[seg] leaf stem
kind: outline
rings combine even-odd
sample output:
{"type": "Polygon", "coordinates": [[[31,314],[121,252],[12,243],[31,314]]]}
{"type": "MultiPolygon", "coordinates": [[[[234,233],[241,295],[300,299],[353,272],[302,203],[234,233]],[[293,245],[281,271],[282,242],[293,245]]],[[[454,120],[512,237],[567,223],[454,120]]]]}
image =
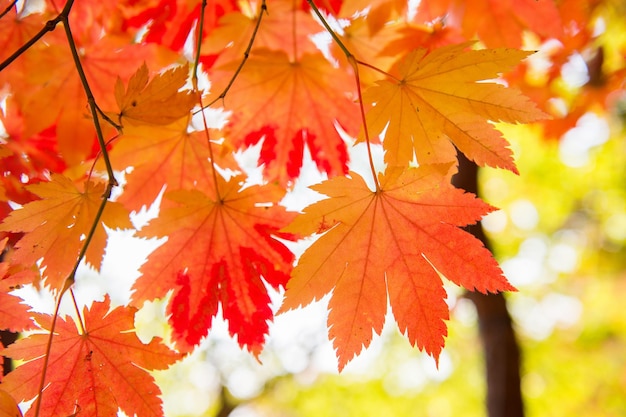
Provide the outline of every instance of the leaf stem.
{"type": "Polygon", "coordinates": [[[18,0],[13,0],[6,8],[1,14],[0,12],[0,19],[2,18],[10,12],[12,8],[16,5],[17,1],[18,0]]]}
{"type": "MultiPolygon", "coordinates": [[[[76,68],[84,90],[86,94],[93,121],[96,131],[98,141],[106,168],[108,177],[108,186],[103,197],[105,200],[109,198],[113,187],[119,185],[115,177],[106,147],[106,145],[98,116],[98,108],[84,71],[77,48],[75,44],[69,23],[69,9],[67,14],[61,13],[61,17],[74,62],[76,68]]],[[[72,3],[72,0],[67,3],[72,3]]]]}
{"type": "MultiPolygon", "coordinates": [[[[378,178],[373,161],[373,157],[371,147],[371,143],[368,131],[361,89],[361,85],[358,68],[358,64],[363,62],[357,60],[355,56],[348,49],[336,33],[330,26],[318,8],[312,0],[307,0],[307,2],[336,43],[344,53],[347,59],[354,71],[357,88],[358,99],[363,126],[366,146],[368,154],[369,163],[373,178],[376,190],[376,192],[380,192],[381,188],[379,183],[378,178]]],[[[366,66],[373,68],[370,64],[366,66]]]]}
{"type": "MultiPolygon", "coordinates": [[[[30,39],[10,56],[3,61],[0,65],[0,72],[10,65],[14,61],[25,52],[40,39],[47,33],[53,31],[56,27],[57,24],[61,22],[61,14],[55,18],[51,20],[47,21],[43,28],[30,39]]],[[[68,1],[68,4],[74,2],[72,1],[68,1]]]]}
{"type": "Polygon", "coordinates": [[[217,102],[224,99],[226,95],[234,83],[234,82],[243,68],[249,57],[250,52],[257,35],[262,19],[263,15],[268,13],[267,5],[265,0],[262,0],[260,12],[255,26],[247,47],[244,53],[244,57],[235,71],[232,77],[225,88],[219,95],[218,97],[213,100],[208,104],[204,106],[199,110],[194,113],[195,114],[201,111],[206,108],[210,107],[217,102]]]}
{"type": "Polygon", "coordinates": [[[355,77],[357,85],[357,90],[359,106],[362,120],[364,133],[370,168],[373,176],[376,192],[380,192],[381,190],[373,160],[373,157],[371,147],[371,143],[368,130],[365,111],[363,103],[360,80],[358,67],[357,62],[353,55],[347,58],[354,70],[355,77]]]}
{"type": "Polygon", "coordinates": [[[356,63],[371,69],[387,77],[392,79],[397,82],[400,83],[402,80],[383,70],[368,63],[358,60],[356,60],[356,63]]]}
{"type": "Polygon", "coordinates": [[[43,393],[50,354],[52,343],[53,338],[61,302],[63,296],[66,291],[70,288],[71,284],[68,285],[68,281],[66,280],[65,284],[58,296],[52,321],[46,346],[46,351],[44,357],[43,365],[43,369],[41,375],[38,393],[35,405],[35,417],[39,417],[41,405],[41,401],[43,393]]]}
{"type": "Polygon", "coordinates": [[[77,316],[81,330],[81,334],[84,335],[87,333],[85,325],[83,320],[81,316],[81,314],[73,289],[70,288],[70,293],[77,316]]]}
{"type": "Polygon", "coordinates": [[[198,91],[198,69],[200,58],[201,49],[202,43],[202,39],[204,27],[204,17],[207,4],[207,0],[202,0],[200,13],[200,17],[198,25],[198,31],[196,49],[196,54],[194,59],[194,63],[192,73],[192,84],[194,91],[198,91]]]}
{"type": "Polygon", "coordinates": [[[122,131],[123,126],[114,122],[111,118],[104,113],[96,103],[96,109],[100,116],[108,123],[114,127],[117,131],[121,133],[122,131]]]}
{"type": "Polygon", "coordinates": [[[211,161],[211,170],[216,192],[216,200],[221,202],[221,197],[217,175],[218,175],[215,165],[214,155],[213,153],[212,144],[210,140],[209,129],[205,114],[202,108],[202,95],[198,88],[198,81],[197,72],[199,63],[201,46],[202,46],[202,37],[204,22],[205,9],[207,4],[206,0],[203,0],[200,13],[201,15],[199,20],[197,37],[196,52],[194,63],[192,79],[193,88],[198,97],[198,102],[201,108],[202,119],[209,152],[209,156],[211,161]]]}
{"type": "Polygon", "coordinates": [[[71,286],[74,283],[77,270],[82,260],[85,256],[87,250],[99,224],[102,214],[110,196],[111,192],[111,188],[107,187],[101,201],[100,206],[99,206],[90,229],[85,239],[82,247],[72,271],[66,280],[70,284],[67,286],[71,286]]]}

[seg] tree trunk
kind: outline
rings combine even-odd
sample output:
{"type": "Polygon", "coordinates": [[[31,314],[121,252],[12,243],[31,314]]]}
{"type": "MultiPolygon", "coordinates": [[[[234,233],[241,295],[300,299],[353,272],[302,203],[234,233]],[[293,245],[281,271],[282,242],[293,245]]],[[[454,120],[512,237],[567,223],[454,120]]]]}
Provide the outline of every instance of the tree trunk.
{"type": "MultiPolygon", "coordinates": [[[[7,330],[0,330],[0,341],[5,348],[10,344],[16,341],[17,337],[17,333],[14,333],[7,330]]],[[[3,366],[2,375],[8,374],[13,368],[13,364],[12,359],[0,356],[0,361],[2,361],[3,366]]]]}
{"type": "MultiPolygon", "coordinates": [[[[17,333],[12,332],[8,330],[0,330],[0,344],[1,342],[0,348],[2,346],[6,347],[10,344],[16,341],[17,337],[17,333]]],[[[2,375],[5,375],[13,369],[13,363],[11,359],[5,357],[3,358],[0,354],[0,363],[2,363],[3,370],[2,371],[2,375]]],[[[0,262],[2,262],[4,255],[4,253],[0,251],[0,262]]],[[[2,278],[0,275],[0,279],[2,278]]]]}
{"type": "MultiPolygon", "coordinates": [[[[520,352],[507,308],[505,299],[502,293],[494,294],[484,294],[476,292],[468,292],[467,297],[474,302],[477,310],[480,334],[484,349],[487,385],[487,408],[489,417],[523,417],[524,411],[521,393],[520,378],[520,352]]],[[[459,171],[453,178],[453,183],[458,187],[478,195],[477,177],[478,167],[459,153],[459,171]]],[[[491,249],[481,225],[468,226],[467,230],[483,242],[487,248],[491,249]]]]}

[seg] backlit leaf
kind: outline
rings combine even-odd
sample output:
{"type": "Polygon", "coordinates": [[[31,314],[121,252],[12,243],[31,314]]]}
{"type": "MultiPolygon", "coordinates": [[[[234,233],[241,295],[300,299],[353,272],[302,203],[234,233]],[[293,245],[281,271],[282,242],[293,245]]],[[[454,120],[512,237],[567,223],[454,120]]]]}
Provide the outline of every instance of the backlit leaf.
{"type": "MultiPolygon", "coordinates": [[[[110,302],[107,297],[104,302],[95,302],[91,308],[83,310],[84,330],[68,317],[57,319],[48,365],[46,384],[42,397],[40,414],[52,417],[66,417],[74,414],[91,417],[117,416],[118,407],[127,414],[139,417],[162,416],[160,392],[148,370],[165,369],[181,357],[155,338],[148,344],[142,343],[133,331],[135,310],[131,307],[118,307],[110,310],[110,302]]],[[[44,358],[52,317],[38,313],[34,315],[43,332],[32,334],[5,349],[2,354],[25,362],[3,380],[2,387],[19,401],[30,400],[37,395],[44,362],[44,358]]],[[[34,410],[32,406],[25,416],[34,416],[34,410]]]]}
{"type": "Polygon", "coordinates": [[[210,197],[199,191],[171,191],[164,196],[176,203],[178,207],[165,209],[138,234],[143,237],[157,237],[168,236],[168,241],[155,250],[141,269],[142,275],[135,284],[134,304],[140,304],[144,301],[164,296],[173,288],[174,292],[169,308],[175,339],[181,348],[187,349],[197,344],[206,335],[220,303],[231,334],[237,336],[239,344],[256,355],[260,353],[268,328],[267,322],[274,317],[269,305],[270,301],[264,281],[275,288],[285,287],[293,261],[293,255],[275,236],[289,237],[276,232],[294,217],[275,203],[283,196],[276,186],[253,186],[241,189],[241,177],[231,178],[229,182],[218,177],[219,198],[210,197]]]}
{"type": "MultiPolygon", "coordinates": [[[[105,188],[104,184],[87,181],[80,187],[68,178],[54,173],[50,182],[31,185],[26,188],[42,199],[28,203],[20,209],[12,212],[0,225],[0,231],[22,232],[26,234],[17,242],[11,261],[26,265],[35,265],[41,258],[41,267],[45,269],[44,275],[47,284],[52,288],[60,288],[73,268],[83,244],[84,237],[90,230],[100,205],[105,188]]],[[[104,225],[114,229],[132,227],[126,210],[120,203],[108,202],[105,208],[85,257],[87,262],[99,270],[106,245],[107,235],[104,225]]]]}
{"type": "Polygon", "coordinates": [[[546,117],[535,105],[516,91],[489,81],[515,65],[531,53],[512,49],[502,49],[467,51],[468,43],[441,47],[428,54],[426,49],[419,49],[411,53],[399,63],[393,74],[394,79],[380,81],[365,92],[365,99],[373,106],[366,115],[370,134],[378,134],[386,130],[384,142],[385,160],[388,164],[404,166],[416,157],[419,164],[444,163],[454,161],[456,157],[455,146],[479,165],[505,168],[517,172],[508,143],[489,121],[520,122],[530,122],[546,117]]]}
{"type": "Polygon", "coordinates": [[[449,182],[448,165],[403,170],[395,167],[379,177],[382,190],[374,193],[357,173],[350,173],[352,178],[336,177],[311,188],[330,197],[305,209],[304,214],[296,218],[284,231],[303,234],[323,233],[301,256],[288,284],[281,312],[305,305],[332,292],[328,319],[329,335],[337,352],[340,370],[372,340],[373,333],[380,334],[384,323],[388,299],[401,332],[405,333],[412,344],[438,358],[447,332],[444,320],[448,319],[448,308],[440,274],[457,284],[471,290],[495,292],[514,289],[506,280],[493,257],[480,241],[457,227],[474,223],[493,208],[473,196],[451,186],[449,182]]]}
{"type": "Polygon", "coordinates": [[[197,100],[189,91],[178,91],[185,85],[188,75],[188,65],[176,67],[156,76],[149,81],[148,67],[144,63],[130,79],[125,91],[122,81],[118,78],[115,87],[115,97],[120,111],[118,115],[121,124],[125,119],[146,124],[167,125],[187,115],[197,100]]]}
{"type": "MultiPolygon", "coordinates": [[[[225,109],[233,111],[227,137],[238,147],[253,145],[263,140],[260,162],[265,164],[265,176],[271,180],[278,180],[282,185],[299,175],[305,145],[309,148],[313,160],[321,171],[331,174],[341,174],[347,171],[347,148],[336,128],[336,122],[349,133],[357,133],[359,117],[358,107],[343,93],[350,90],[355,81],[343,72],[337,72],[321,54],[313,55],[308,54],[296,61],[290,60],[286,53],[261,50],[251,56],[225,99],[225,109]]],[[[216,86],[224,84],[229,80],[235,67],[231,64],[216,71],[213,80],[216,86]]]]}

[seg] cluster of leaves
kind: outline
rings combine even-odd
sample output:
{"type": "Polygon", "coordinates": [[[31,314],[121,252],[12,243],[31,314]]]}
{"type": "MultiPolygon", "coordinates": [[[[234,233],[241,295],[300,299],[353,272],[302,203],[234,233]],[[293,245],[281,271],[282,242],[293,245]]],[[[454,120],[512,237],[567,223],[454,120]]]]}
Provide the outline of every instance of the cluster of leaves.
{"type": "MultiPolygon", "coordinates": [[[[162,0],[82,2],[47,1],[4,4],[0,32],[0,83],[5,86],[1,118],[5,133],[0,146],[0,243],[5,254],[0,267],[0,328],[33,332],[1,353],[26,362],[2,380],[2,388],[19,402],[38,397],[29,415],[113,415],[119,409],[138,416],[161,415],[159,392],[147,371],[165,368],[193,349],[207,334],[220,308],[239,344],[256,356],[261,352],[273,315],[267,286],[286,291],[279,313],[300,307],[331,293],[328,324],[341,369],[382,330],[388,302],[399,327],[412,344],[437,358],[444,345],[448,312],[441,276],[465,288],[486,292],[513,290],[489,252],[461,227],[474,223],[495,208],[451,185],[458,150],[479,165],[503,168],[517,173],[511,150],[492,122],[527,123],[554,117],[547,128],[563,132],[589,104],[571,101],[557,89],[560,66],[594,39],[589,17],[600,1],[553,1],[423,0],[415,11],[404,0],[300,2],[273,0],[259,2],[162,0]],[[60,298],[71,295],[78,265],[83,261],[99,270],[108,240],[107,229],[133,229],[129,214],[153,203],[164,188],[159,216],[135,234],[144,238],[168,238],[143,264],[129,306],[111,308],[108,298],[76,313],[76,319],[32,313],[11,290],[26,285],[46,286],[60,298]],[[159,339],[143,345],[133,332],[133,315],[146,301],[168,296],[174,347],[168,348],[159,339]],[[311,188],[327,197],[296,214],[279,205],[300,174],[306,149],[327,180],[311,188]],[[519,64],[532,53],[521,51],[522,35],[531,33],[538,45],[552,38],[561,42],[550,57],[554,67],[542,74],[555,89],[538,89],[531,64],[519,64]],[[233,153],[257,144],[264,183],[250,186],[233,153]],[[352,144],[365,143],[370,171],[356,173],[348,169],[352,144]],[[285,243],[309,236],[317,238],[297,260],[285,243]],[[126,172],[123,193],[115,202],[110,197],[118,172],[126,172]],[[207,115],[218,108],[230,115],[225,127],[207,120],[207,115]],[[384,149],[384,173],[375,169],[373,146],[384,149]],[[506,72],[512,89],[496,79],[506,72]],[[559,114],[549,103],[560,99],[559,114]],[[543,105],[538,108],[519,89],[543,105]],[[207,76],[211,88],[200,88],[207,76]]],[[[593,85],[614,85],[621,75],[598,73],[593,85]]],[[[610,86],[584,99],[603,104],[610,86]]]]}

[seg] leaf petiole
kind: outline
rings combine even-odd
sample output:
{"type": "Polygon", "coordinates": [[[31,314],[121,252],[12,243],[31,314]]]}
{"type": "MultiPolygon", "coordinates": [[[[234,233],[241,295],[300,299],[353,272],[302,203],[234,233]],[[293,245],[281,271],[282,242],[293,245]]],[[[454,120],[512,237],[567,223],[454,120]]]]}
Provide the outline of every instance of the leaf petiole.
{"type": "MultiPolygon", "coordinates": [[[[366,146],[368,154],[369,163],[377,193],[381,190],[373,160],[370,137],[369,136],[362,96],[361,85],[358,68],[358,64],[362,61],[358,61],[355,56],[351,53],[325,19],[318,8],[312,0],[307,0],[307,2],[333,39],[344,53],[354,72],[357,88],[358,99],[363,126],[366,146]]],[[[375,68],[369,65],[368,65],[368,67],[375,68]]]]}
{"type": "MultiPolygon", "coordinates": [[[[219,95],[219,96],[199,110],[194,113],[195,114],[205,109],[210,107],[217,102],[224,99],[229,90],[231,89],[234,82],[243,68],[245,64],[249,57],[250,52],[259,29],[264,13],[268,15],[268,9],[265,0],[262,0],[260,8],[259,16],[256,22],[254,29],[247,47],[244,53],[244,57],[235,71],[233,75],[228,83],[224,89],[219,95]]],[[[198,50],[200,49],[198,46],[198,50]]],[[[199,58],[199,51],[198,56],[199,58]]]]}

